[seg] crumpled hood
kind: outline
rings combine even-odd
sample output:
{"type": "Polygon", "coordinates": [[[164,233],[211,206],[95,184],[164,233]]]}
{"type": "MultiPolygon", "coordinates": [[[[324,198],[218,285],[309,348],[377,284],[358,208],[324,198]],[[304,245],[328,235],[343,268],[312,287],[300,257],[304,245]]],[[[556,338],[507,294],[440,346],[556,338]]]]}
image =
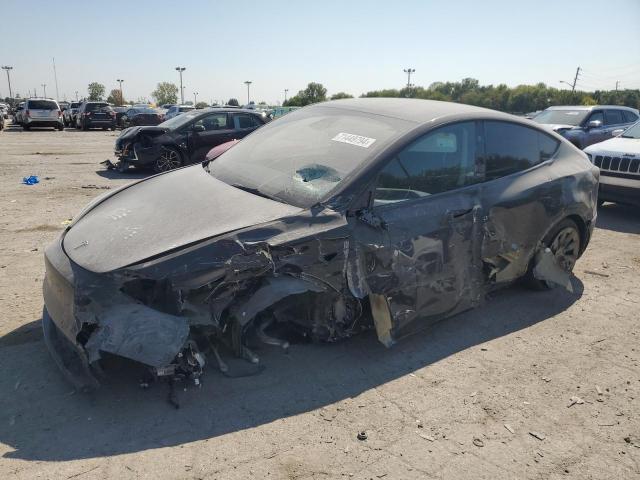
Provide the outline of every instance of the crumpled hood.
{"type": "Polygon", "coordinates": [[[120,134],[116,140],[116,146],[121,145],[130,141],[135,138],[138,134],[143,133],[147,133],[153,136],[157,136],[167,132],[169,129],[163,127],[157,126],[133,126],[122,130],[120,134]]]}
{"type": "Polygon", "coordinates": [[[640,139],[627,138],[619,137],[615,137],[599,143],[591,145],[585,149],[585,152],[594,155],[600,155],[621,156],[625,154],[633,154],[636,156],[640,156],[640,139]]]}
{"type": "Polygon", "coordinates": [[[119,191],[96,205],[72,225],[63,240],[63,248],[71,260],[87,270],[100,273],[114,270],[189,244],[235,230],[270,221],[300,212],[302,209],[264,198],[230,186],[214,178],[199,165],[195,165],[168,173],[155,176],[119,191]]]}

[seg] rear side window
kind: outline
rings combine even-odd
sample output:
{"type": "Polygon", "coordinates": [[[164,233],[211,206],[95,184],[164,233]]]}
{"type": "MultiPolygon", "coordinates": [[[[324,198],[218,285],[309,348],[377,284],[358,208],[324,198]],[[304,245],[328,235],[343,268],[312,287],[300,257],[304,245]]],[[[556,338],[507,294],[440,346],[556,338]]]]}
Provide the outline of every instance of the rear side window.
{"type": "Polygon", "coordinates": [[[192,107],[180,107],[179,111],[181,112],[185,112],[194,110],[194,108],[192,107]]]}
{"type": "Polygon", "coordinates": [[[254,127],[259,125],[258,121],[252,115],[244,114],[234,114],[234,124],[236,129],[245,129],[254,127]]]}
{"type": "Polygon", "coordinates": [[[381,205],[419,198],[460,188],[477,182],[476,127],[475,122],[463,122],[443,127],[427,134],[410,145],[393,158],[380,173],[376,190],[374,205],[381,205]]]}
{"type": "Polygon", "coordinates": [[[58,106],[55,102],[51,101],[43,100],[30,100],[28,103],[28,108],[35,110],[59,110],[58,106]]]}
{"type": "Polygon", "coordinates": [[[606,110],[605,113],[606,124],[609,125],[616,125],[618,124],[625,123],[623,119],[622,112],[623,111],[617,110],[606,110]]]}
{"type": "Polygon", "coordinates": [[[626,123],[636,122],[638,119],[638,118],[633,112],[627,111],[623,111],[623,113],[624,119],[626,123]]]}
{"type": "Polygon", "coordinates": [[[533,129],[511,123],[486,121],[484,125],[485,149],[484,159],[485,163],[485,180],[492,180],[526,170],[552,157],[559,145],[559,141],[545,134],[533,129]]]}

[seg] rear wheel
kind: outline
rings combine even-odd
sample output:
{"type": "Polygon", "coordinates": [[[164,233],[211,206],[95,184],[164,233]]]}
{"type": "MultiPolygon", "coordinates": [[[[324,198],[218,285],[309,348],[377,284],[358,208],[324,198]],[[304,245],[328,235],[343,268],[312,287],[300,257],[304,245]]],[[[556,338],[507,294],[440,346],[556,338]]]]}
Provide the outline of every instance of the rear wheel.
{"type": "MultiPolygon", "coordinates": [[[[543,241],[543,245],[551,250],[556,260],[558,266],[567,272],[571,273],[580,254],[581,244],[581,238],[580,231],[576,223],[572,220],[567,218],[558,223],[549,233],[543,241]]],[[[526,281],[528,285],[537,290],[545,290],[555,288],[556,285],[547,281],[534,278],[533,271],[534,266],[533,261],[526,276],[526,281]]]]}
{"type": "Polygon", "coordinates": [[[22,125],[23,130],[28,131],[29,131],[31,127],[29,125],[25,124],[22,125]]]}
{"type": "Polygon", "coordinates": [[[155,172],[159,173],[178,168],[182,165],[180,154],[177,150],[171,147],[163,147],[162,153],[154,163],[153,168],[155,172]]]}

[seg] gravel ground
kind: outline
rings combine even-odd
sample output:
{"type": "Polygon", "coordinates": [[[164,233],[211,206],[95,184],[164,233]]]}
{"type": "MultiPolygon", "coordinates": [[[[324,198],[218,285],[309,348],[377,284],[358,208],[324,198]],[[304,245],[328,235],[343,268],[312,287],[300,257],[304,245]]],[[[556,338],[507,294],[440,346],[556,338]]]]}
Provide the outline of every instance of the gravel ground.
{"type": "Polygon", "coordinates": [[[48,357],[41,332],[43,249],[63,228],[63,222],[77,213],[92,197],[140,176],[106,172],[98,163],[111,157],[115,133],[45,130],[26,132],[10,127],[0,134],[0,445],[0,478],[101,479],[105,478],[236,479],[283,479],[568,478],[585,479],[640,478],[640,286],[640,211],[610,203],[601,208],[594,237],[575,271],[574,294],[561,290],[534,292],[515,286],[495,294],[484,306],[446,321],[387,350],[378,343],[373,332],[336,345],[295,345],[288,356],[274,351],[262,355],[267,368],[258,376],[234,379],[223,377],[210,367],[203,379],[203,388],[180,392],[181,409],[175,410],[168,404],[165,384],[142,391],[126,373],[93,395],[75,394],[48,357]],[[22,177],[37,174],[42,182],[32,187],[20,184],[22,177]],[[357,440],[358,431],[366,432],[367,440],[357,440]]]}

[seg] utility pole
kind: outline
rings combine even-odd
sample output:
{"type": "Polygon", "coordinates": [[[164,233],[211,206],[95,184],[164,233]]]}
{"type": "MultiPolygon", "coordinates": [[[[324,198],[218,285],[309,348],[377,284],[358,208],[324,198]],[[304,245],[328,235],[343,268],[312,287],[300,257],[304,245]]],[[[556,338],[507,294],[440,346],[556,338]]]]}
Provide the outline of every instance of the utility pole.
{"type": "Polygon", "coordinates": [[[194,98],[194,108],[197,103],[197,98],[198,92],[193,92],[194,98]]]}
{"type": "Polygon", "coordinates": [[[58,84],[56,68],[55,62],[55,58],[53,58],[53,66],[54,76],[56,91],[56,100],[59,100],[59,95],[58,84]]]}
{"type": "Polygon", "coordinates": [[[572,87],[572,98],[574,95],[576,86],[579,75],[581,68],[582,67],[578,66],[576,72],[573,83],[569,83],[569,82],[562,80],[558,82],[566,84],[572,87]]]}
{"type": "Polygon", "coordinates": [[[182,79],[182,74],[186,69],[186,67],[175,67],[175,70],[179,72],[180,78],[180,86],[181,100],[181,104],[184,104],[184,93],[182,79]]]}
{"type": "Polygon", "coordinates": [[[76,103],[78,100],[78,91],[75,91],[76,103]]]}
{"type": "Polygon", "coordinates": [[[619,86],[619,83],[621,82],[617,81],[616,80],[615,90],[616,94],[617,94],[619,86]]]}
{"type": "Polygon", "coordinates": [[[414,73],[415,73],[415,69],[409,68],[403,70],[407,75],[407,88],[411,88],[412,87],[411,80],[411,74],[414,73]]]}
{"type": "Polygon", "coordinates": [[[43,83],[43,84],[40,85],[43,87],[43,98],[47,98],[46,95],[46,84],[43,83]]]}
{"type": "Polygon", "coordinates": [[[284,89],[284,102],[288,101],[287,100],[287,97],[288,89],[284,89]]]}
{"type": "Polygon", "coordinates": [[[122,83],[125,81],[122,79],[117,79],[118,84],[119,82],[120,98],[120,105],[121,107],[124,103],[124,99],[123,94],[122,83]]]}
{"type": "Polygon", "coordinates": [[[9,91],[9,97],[13,99],[12,95],[10,77],[10,71],[14,68],[11,66],[2,66],[1,68],[6,71],[7,75],[9,91]]]}
{"type": "Polygon", "coordinates": [[[243,82],[247,85],[247,104],[251,103],[250,102],[250,86],[252,82],[253,81],[247,81],[243,82]]]}

